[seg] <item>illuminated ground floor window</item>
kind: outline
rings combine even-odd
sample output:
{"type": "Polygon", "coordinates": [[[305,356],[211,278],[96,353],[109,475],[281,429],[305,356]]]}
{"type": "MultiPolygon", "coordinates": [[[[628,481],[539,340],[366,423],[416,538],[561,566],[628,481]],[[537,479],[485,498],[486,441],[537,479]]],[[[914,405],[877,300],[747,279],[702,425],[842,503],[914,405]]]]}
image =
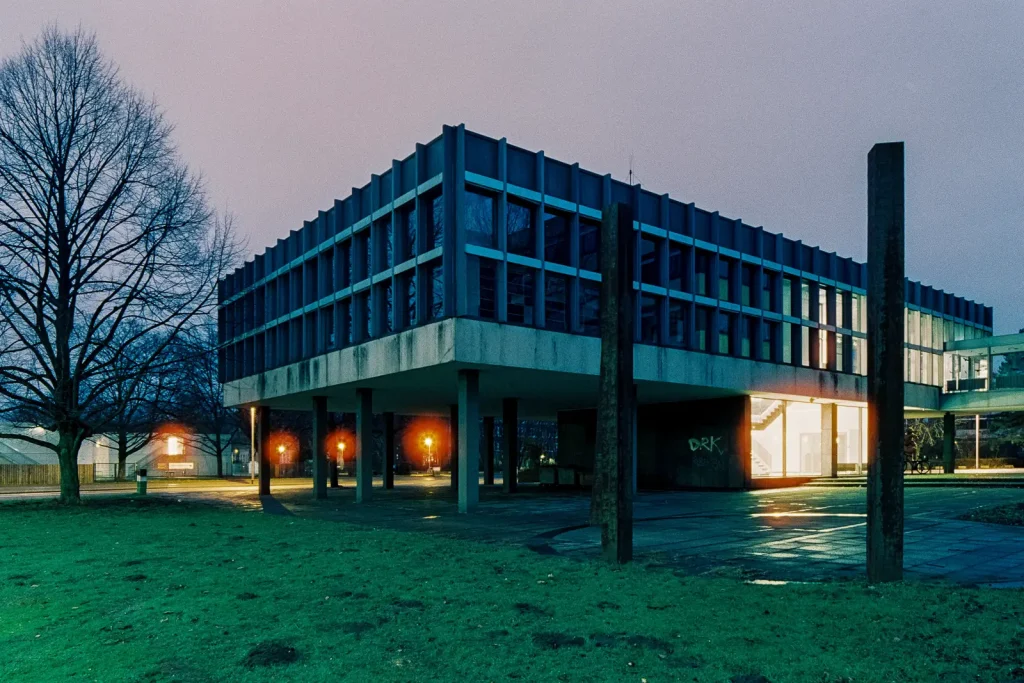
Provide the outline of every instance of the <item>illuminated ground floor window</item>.
{"type": "Polygon", "coordinates": [[[866,470],[866,408],[853,405],[836,405],[829,403],[787,400],[762,397],[751,397],[751,457],[753,477],[822,476],[831,473],[831,450],[828,442],[835,410],[835,436],[838,453],[838,474],[859,474],[866,470]]]}

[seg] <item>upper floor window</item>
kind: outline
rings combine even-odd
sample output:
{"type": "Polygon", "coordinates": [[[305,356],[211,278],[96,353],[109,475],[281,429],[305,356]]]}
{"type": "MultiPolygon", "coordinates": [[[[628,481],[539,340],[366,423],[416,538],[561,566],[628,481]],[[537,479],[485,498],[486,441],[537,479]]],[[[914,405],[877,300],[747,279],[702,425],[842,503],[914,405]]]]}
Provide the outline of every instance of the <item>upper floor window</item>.
{"type": "Polygon", "coordinates": [[[509,322],[530,325],[534,325],[535,295],[535,271],[531,268],[509,264],[508,268],[507,287],[507,318],[509,322]]]}
{"type": "Polygon", "coordinates": [[[494,227],[495,221],[495,202],[492,196],[470,191],[465,192],[466,200],[466,237],[469,244],[492,248],[496,247],[497,243],[494,227]]]}
{"type": "Polygon", "coordinates": [[[718,298],[724,301],[731,301],[731,271],[732,265],[728,259],[720,257],[718,271],[718,298]]]}
{"type": "Polygon", "coordinates": [[[589,335],[598,335],[600,331],[600,312],[599,308],[600,294],[600,287],[599,283],[581,279],[579,285],[580,328],[583,333],[589,335]]]}
{"type": "Polygon", "coordinates": [[[534,223],[534,210],[532,206],[519,203],[509,200],[507,204],[506,220],[507,242],[507,249],[509,253],[532,257],[536,256],[536,239],[534,223]]]}
{"type": "Polygon", "coordinates": [[[674,299],[670,299],[668,303],[668,338],[666,341],[670,346],[682,347],[684,344],[687,324],[686,315],[687,308],[684,302],[674,299]]]}
{"type": "Polygon", "coordinates": [[[680,291],[684,291],[685,255],[682,246],[676,244],[670,243],[668,253],[669,263],[668,261],[669,288],[680,291]]]}
{"type": "Polygon", "coordinates": [[[694,293],[699,295],[708,296],[710,289],[710,281],[712,276],[711,269],[713,254],[698,248],[695,252],[695,270],[694,293]]]}
{"type": "Polygon", "coordinates": [[[477,313],[481,318],[496,319],[497,315],[496,285],[497,277],[497,262],[487,258],[478,259],[479,267],[479,305],[477,313]]]}
{"type": "Polygon", "coordinates": [[[544,260],[564,265],[570,265],[571,259],[571,219],[569,215],[555,211],[545,211],[544,216],[544,235],[545,249],[544,260]]]}
{"type": "Polygon", "coordinates": [[[429,215],[428,235],[431,248],[437,248],[443,246],[444,238],[444,199],[443,195],[438,195],[427,201],[429,204],[429,215]]]}
{"type": "Polygon", "coordinates": [[[753,302],[756,272],[752,266],[741,263],[741,282],[740,303],[745,306],[751,306],[753,302]]]}
{"type": "Polygon", "coordinates": [[[560,331],[568,331],[569,293],[569,281],[566,277],[550,272],[545,272],[545,329],[560,331]]]}
{"type": "Polygon", "coordinates": [[[581,218],[579,228],[579,268],[595,272],[600,272],[599,256],[600,248],[600,224],[593,221],[581,218]]]}
{"type": "Polygon", "coordinates": [[[645,294],[640,297],[640,342],[646,344],[657,344],[659,341],[659,318],[660,298],[645,294]]]}
{"type": "Polygon", "coordinates": [[[398,257],[401,262],[407,260],[417,255],[418,216],[414,201],[410,203],[398,211],[399,226],[398,233],[398,257]]]}
{"type": "Polygon", "coordinates": [[[376,261],[374,270],[374,274],[391,268],[393,264],[392,235],[392,223],[390,217],[386,217],[372,226],[374,233],[373,238],[375,242],[372,252],[376,255],[376,261]]]}
{"type": "Polygon", "coordinates": [[[443,267],[440,261],[436,261],[426,269],[426,285],[428,290],[426,296],[428,319],[439,319],[443,317],[444,313],[444,296],[443,267]]]}
{"type": "Polygon", "coordinates": [[[770,311],[776,311],[777,307],[775,301],[775,286],[777,275],[770,271],[762,270],[761,287],[762,289],[760,306],[763,310],[770,311]]]}
{"type": "Polygon", "coordinates": [[[661,285],[660,270],[660,246],[659,241],[641,234],[640,241],[640,260],[641,274],[640,281],[648,284],[657,285],[661,285]]]}

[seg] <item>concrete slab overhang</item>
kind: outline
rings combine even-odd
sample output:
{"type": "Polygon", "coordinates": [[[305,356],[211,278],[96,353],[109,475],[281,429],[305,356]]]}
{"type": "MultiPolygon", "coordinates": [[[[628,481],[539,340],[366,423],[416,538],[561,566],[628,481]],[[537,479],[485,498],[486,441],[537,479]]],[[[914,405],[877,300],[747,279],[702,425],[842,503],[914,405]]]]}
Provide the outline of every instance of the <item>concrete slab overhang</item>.
{"type": "MultiPolygon", "coordinates": [[[[330,410],[346,411],[355,408],[355,388],[374,388],[374,410],[404,413],[444,413],[456,400],[456,376],[459,369],[480,369],[481,413],[498,415],[502,397],[519,397],[524,417],[552,417],[559,410],[596,406],[597,399],[600,339],[463,318],[450,318],[227,383],[223,398],[229,407],[260,404],[282,409],[307,409],[314,394],[327,396],[330,410]]],[[[656,346],[635,346],[635,375],[641,404],[747,394],[853,402],[865,401],[866,379],[862,376],[656,346]]],[[[933,410],[938,407],[938,388],[907,384],[907,404],[933,410]]]]}
{"type": "Polygon", "coordinates": [[[997,355],[1024,352],[1024,333],[1010,334],[946,342],[944,346],[945,352],[967,357],[997,355]]]}
{"type": "Polygon", "coordinates": [[[986,414],[998,412],[1015,412],[1024,411],[1024,390],[1018,389],[1008,389],[1004,390],[980,391],[972,391],[944,394],[942,398],[939,414],[946,412],[961,414],[986,414]]]}

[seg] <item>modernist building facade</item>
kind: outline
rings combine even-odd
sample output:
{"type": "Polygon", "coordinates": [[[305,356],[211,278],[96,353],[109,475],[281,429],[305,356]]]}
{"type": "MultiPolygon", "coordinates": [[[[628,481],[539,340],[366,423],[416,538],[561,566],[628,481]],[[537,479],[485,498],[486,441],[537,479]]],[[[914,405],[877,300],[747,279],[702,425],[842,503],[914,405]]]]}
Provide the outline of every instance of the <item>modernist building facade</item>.
{"type": "MultiPolygon", "coordinates": [[[[614,201],[633,205],[637,245],[635,318],[639,477],[640,486],[748,486],[755,477],[811,476],[858,468],[864,461],[866,342],[866,264],[663,195],[457,127],[445,127],[440,135],[307,222],[222,281],[220,291],[221,366],[227,403],[307,410],[311,396],[325,396],[333,410],[356,409],[357,389],[373,391],[373,411],[444,412],[459,402],[459,373],[473,372],[479,414],[498,415],[503,400],[514,398],[521,413],[560,420],[559,460],[585,468],[592,457],[597,378],[600,210],[614,201]]],[[[906,406],[924,411],[938,408],[940,387],[952,370],[943,366],[944,342],[990,336],[993,309],[920,283],[906,281],[906,406]]]]}

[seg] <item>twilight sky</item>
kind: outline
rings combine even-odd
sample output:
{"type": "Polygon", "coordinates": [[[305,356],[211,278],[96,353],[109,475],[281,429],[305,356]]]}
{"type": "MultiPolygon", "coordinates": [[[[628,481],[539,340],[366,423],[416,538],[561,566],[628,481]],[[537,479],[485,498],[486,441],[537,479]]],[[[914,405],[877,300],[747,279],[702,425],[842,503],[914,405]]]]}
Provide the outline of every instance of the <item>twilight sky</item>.
{"type": "Polygon", "coordinates": [[[469,128],[624,180],[632,154],[635,174],[646,188],[862,260],[866,252],[866,154],[875,141],[906,140],[907,276],[994,306],[997,334],[1024,328],[1024,230],[1024,3],[861,0],[846,2],[752,0],[732,3],[511,0],[340,2],[227,0],[183,2],[36,0],[4,8],[0,22],[0,58],[14,52],[49,22],[96,31],[101,47],[131,83],[154,95],[176,126],[176,139],[187,162],[204,175],[214,204],[234,212],[254,254],[378,173],[441,132],[441,124],[465,122],[469,128]]]}

